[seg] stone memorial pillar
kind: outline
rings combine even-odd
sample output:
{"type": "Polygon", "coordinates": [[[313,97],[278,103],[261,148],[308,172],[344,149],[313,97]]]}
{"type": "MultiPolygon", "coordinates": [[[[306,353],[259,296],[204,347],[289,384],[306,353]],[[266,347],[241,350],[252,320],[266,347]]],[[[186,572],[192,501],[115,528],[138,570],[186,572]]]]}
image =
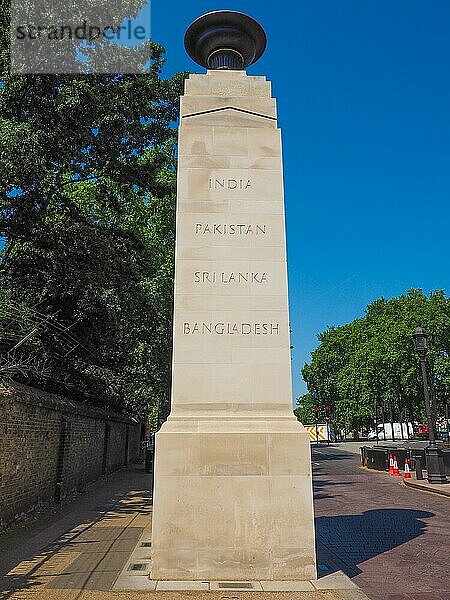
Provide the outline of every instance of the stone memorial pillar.
{"type": "Polygon", "coordinates": [[[237,12],[221,11],[202,16],[186,33],[186,47],[191,56],[209,69],[205,75],[190,75],[181,102],[179,145],[172,412],[156,437],[155,489],[154,494],[151,579],[175,580],[307,580],[316,578],[309,435],[293,415],[292,404],[281,141],[275,104],[267,78],[247,75],[243,69],[263,54],[266,34],[254,20],[237,12]]]}

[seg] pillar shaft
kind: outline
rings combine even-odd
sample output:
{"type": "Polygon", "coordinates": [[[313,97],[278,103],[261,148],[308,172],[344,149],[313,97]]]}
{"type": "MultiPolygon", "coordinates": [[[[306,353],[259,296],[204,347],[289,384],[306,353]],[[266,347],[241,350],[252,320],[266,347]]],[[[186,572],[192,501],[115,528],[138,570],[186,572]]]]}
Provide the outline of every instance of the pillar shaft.
{"type": "Polygon", "coordinates": [[[309,435],[293,416],[292,407],[281,138],[277,126],[276,105],[265,77],[248,77],[244,71],[210,71],[205,75],[190,75],[181,104],[179,143],[172,413],[156,437],[155,485],[151,575],[153,579],[315,579],[315,561],[309,435]]]}

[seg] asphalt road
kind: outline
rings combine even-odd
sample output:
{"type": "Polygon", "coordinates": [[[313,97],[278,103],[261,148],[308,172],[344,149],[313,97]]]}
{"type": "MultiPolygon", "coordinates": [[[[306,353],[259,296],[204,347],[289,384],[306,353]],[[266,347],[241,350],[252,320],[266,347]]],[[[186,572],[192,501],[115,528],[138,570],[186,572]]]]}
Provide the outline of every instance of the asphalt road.
{"type": "Polygon", "coordinates": [[[363,590],[372,600],[450,600],[450,499],[403,486],[398,479],[383,473],[374,473],[360,468],[356,447],[349,452],[337,446],[312,448],[317,541],[320,553],[342,568],[363,590]]]}

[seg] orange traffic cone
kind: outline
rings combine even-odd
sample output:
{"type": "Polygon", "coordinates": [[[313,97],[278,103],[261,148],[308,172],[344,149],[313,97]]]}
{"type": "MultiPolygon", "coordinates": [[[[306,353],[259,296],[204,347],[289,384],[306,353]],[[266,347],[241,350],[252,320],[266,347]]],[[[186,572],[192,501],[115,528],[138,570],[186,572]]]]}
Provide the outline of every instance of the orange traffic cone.
{"type": "Polygon", "coordinates": [[[400,476],[400,473],[398,467],[397,457],[394,455],[393,473],[391,473],[395,476],[400,476]]]}
{"type": "Polygon", "coordinates": [[[391,475],[395,474],[393,472],[393,464],[394,466],[393,456],[391,453],[389,456],[389,474],[391,475]]]}
{"type": "Polygon", "coordinates": [[[411,474],[409,466],[409,463],[407,458],[405,458],[404,476],[404,479],[409,479],[411,478],[411,474]]]}

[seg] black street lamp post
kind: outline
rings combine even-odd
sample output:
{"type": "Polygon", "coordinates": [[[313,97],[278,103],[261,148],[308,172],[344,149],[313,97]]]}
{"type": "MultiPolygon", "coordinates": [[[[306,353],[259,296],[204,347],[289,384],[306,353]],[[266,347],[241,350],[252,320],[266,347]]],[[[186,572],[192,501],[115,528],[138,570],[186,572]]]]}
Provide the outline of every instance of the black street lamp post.
{"type": "Polygon", "coordinates": [[[375,428],[376,444],[379,445],[379,441],[378,424],[378,403],[376,398],[375,400],[375,418],[374,420],[375,428]]]}
{"type": "Polygon", "coordinates": [[[330,408],[327,404],[325,407],[325,414],[326,426],[327,444],[329,447],[330,443],[330,408]]]}
{"type": "Polygon", "coordinates": [[[316,441],[316,445],[319,446],[318,426],[319,409],[317,405],[315,405],[313,409],[314,410],[315,420],[315,429],[316,441]]]}
{"type": "Polygon", "coordinates": [[[419,356],[421,367],[428,426],[429,444],[425,450],[426,454],[426,458],[428,478],[429,483],[440,484],[448,483],[445,473],[442,453],[436,444],[435,428],[431,405],[428,381],[425,358],[428,347],[427,344],[427,333],[425,329],[421,327],[417,327],[414,331],[413,336],[415,347],[419,356]]]}

